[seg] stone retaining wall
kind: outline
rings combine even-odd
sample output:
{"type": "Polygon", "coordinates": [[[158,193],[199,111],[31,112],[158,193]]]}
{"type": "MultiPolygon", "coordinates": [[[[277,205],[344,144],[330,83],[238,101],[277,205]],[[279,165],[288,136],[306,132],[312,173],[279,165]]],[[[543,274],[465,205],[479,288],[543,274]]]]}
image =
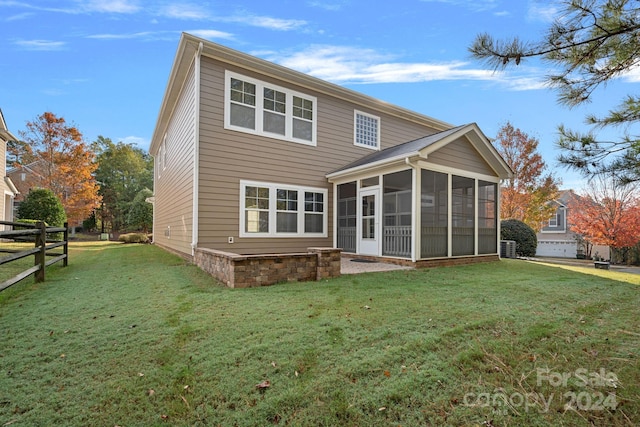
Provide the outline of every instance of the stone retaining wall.
{"type": "Polygon", "coordinates": [[[196,248],[194,263],[230,288],[238,288],[264,286],[282,282],[303,281],[313,281],[340,276],[341,249],[331,248],[309,248],[307,253],[244,255],[204,248],[196,248]]]}

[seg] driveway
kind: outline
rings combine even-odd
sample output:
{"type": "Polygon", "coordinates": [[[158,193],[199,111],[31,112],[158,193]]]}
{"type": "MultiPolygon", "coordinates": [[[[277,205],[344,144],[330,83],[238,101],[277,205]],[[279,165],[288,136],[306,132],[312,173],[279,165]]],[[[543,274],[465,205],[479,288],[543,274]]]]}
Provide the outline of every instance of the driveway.
{"type": "MultiPolygon", "coordinates": [[[[568,258],[555,258],[549,257],[541,258],[535,257],[537,258],[527,258],[528,260],[538,262],[543,262],[553,264],[568,265],[579,266],[587,268],[594,268],[594,261],[590,260],[583,260],[568,258]]],[[[610,266],[610,270],[633,274],[640,274],[640,267],[636,266],[632,266],[612,264],[610,266]]]]}

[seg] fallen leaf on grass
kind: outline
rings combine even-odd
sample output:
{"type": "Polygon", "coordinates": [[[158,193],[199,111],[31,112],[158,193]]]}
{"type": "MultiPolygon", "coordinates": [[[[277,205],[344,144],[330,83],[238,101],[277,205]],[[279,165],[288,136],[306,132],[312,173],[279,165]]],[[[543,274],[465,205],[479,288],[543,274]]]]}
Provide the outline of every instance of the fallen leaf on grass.
{"type": "Polygon", "coordinates": [[[390,371],[385,370],[384,372],[384,376],[388,377],[392,376],[391,375],[390,371]]]}
{"type": "Polygon", "coordinates": [[[265,389],[270,387],[270,385],[271,385],[269,380],[266,380],[260,383],[255,385],[256,388],[261,389],[265,389]]]}
{"type": "Polygon", "coordinates": [[[183,401],[188,409],[190,409],[190,406],[188,402],[184,396],[180,396],[183,401]]]}
{"type": "Polygon", "coordinates": [[[148,392],[148,396],[153,396],[155,393],[156,392],[152,389],[149,389],[148,392]]]}

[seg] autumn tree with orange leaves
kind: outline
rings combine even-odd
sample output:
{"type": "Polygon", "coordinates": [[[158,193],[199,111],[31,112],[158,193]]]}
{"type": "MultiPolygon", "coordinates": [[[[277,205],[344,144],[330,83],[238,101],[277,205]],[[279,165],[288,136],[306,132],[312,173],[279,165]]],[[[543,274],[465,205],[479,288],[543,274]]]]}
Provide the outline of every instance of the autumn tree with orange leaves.
{"type": "Polygon", "coordinates": [[[637,184],[621,185],[615,177],[607,176],[599,176],[590,181],[588,188],[581,197],[576,197],[569,204],[570,214],[570,227],[572,231],[582,236],[588,243],[604,245],[619,249],[632,247],[640,242],[640,200],[638,196],[638,188],[637,184]]]}
{"type": "Polygon", "coordinates": [[[77,224],[89,216],[98,205],[100,200],[98,193],[99,187],[93,175],[97,166],[94,162],[94,154],[84,142],[82,134],[75,126],[67,124],[66,120],[50,112],[45,112],[34,120],[26,123],[26,131],[20,132],[21,136],[31,149],[22,161],[38,162],[36,181],[38,187],[50,189],[61,201],[71,225],[77,224]]]}
{"type": "Polygon", "coordinates": [[[494,142],[495,147],[514,172],[513,177],[506,180],[501,189],[501,219],[516,219],[524,222],[538,232],[555,212],[555,206],[549,203],[558,196],[558,188],[561,182],[551,173],[545,173],[546,164],[537,150],[539,141],[514,127],[508,122],[500,128],[494,142]]]}

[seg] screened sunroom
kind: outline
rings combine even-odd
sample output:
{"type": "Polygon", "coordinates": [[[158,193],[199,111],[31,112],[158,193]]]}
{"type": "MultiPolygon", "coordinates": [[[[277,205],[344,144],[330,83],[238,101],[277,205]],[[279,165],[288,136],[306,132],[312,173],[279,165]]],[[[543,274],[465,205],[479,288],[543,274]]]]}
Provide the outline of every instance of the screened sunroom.
{"type": "Polygon", "coordinates": [[[402,258],[414,261],[426,259],[478,256],[497,254],[499,235],[499,182],[512,172],[474,123],[456,128],[371,154],[327,176],[334,186],[335,229],[334,244],[347,253],[372,256],[402,258]]]}

